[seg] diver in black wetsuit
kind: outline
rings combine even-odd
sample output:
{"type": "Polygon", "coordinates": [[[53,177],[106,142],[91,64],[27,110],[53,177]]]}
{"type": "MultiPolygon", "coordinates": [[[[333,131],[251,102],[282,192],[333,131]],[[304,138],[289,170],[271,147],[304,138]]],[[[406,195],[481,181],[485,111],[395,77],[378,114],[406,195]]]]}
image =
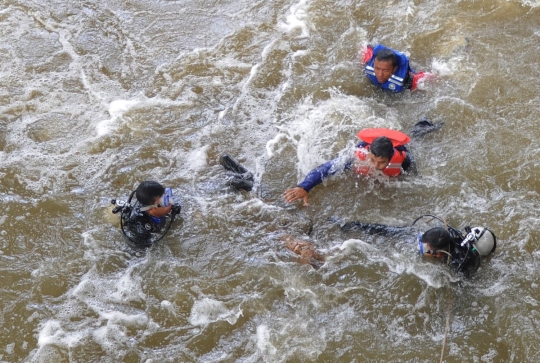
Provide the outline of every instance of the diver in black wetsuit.
{"type": "Polygon", "coordinates": [[[172,192],[171,188],[164,188],[160,183],[153,181],[145,181],[140,184],[136,190],[132,192],[127,202],[122,204],[117,203],[115,199],[111,202],[116,205],[112,212],[115,213],[121,212],[121,227],[124,234],[133,245],[133,247],[146,248],[151,246],[158,241],[163,238],[170,228],[175,218],[181,212],[181,206],[174,203],[172,192]],[[135,194],[136,200],[132,205],[132,199],[135,194]]]}
{"type": "Polygon", "coordinates": [[[421,255],[439,259],[450,266],[454,271],[468,276],[475,272],[480,265],[481,258],[490,254],[496,249],[496,236],[492,231],[484,227],[466,227],[464,233],[447,224],[439,217],[430,215],[424,215],[415,220],[411,226],[402,226],[404,227],[358,222],[347,222],[341,226],[342,231],[346,232],[355,231],[362,231],[368,234],[375,235],[390,236],[413,235],[418,231],[413,225],[421,219],[426,217],[436,219],[443,223],[444,227],[435,227],[430,229],[423,233],[418,233],[418,248],[421,255]]]}

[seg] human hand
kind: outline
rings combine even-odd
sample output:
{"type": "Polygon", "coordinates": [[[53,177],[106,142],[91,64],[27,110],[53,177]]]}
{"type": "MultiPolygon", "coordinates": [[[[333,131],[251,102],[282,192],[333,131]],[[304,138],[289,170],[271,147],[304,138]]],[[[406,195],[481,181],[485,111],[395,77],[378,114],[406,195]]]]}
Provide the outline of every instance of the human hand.
{"type": "Polygon", "coordinates": [[[308,206],[309,205],[308,200],[308,192],[302,188],[300,187],[295,187],[293,188],[287,189],[283,194],[283,196],[286,202],[291,203],[297,200],[302,199],[303,199],[304,205],[304,206],[308,206]]]}

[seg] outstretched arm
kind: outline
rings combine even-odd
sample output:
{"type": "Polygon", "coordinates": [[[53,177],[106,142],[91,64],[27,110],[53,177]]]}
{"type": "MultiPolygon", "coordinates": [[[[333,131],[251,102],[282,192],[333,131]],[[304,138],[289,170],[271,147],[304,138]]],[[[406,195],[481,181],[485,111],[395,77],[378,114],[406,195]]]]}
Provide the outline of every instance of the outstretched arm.
{"type": "MultiPolygon", "coordinates": [[[[314,187],[320,184],[326,178],[330,175],[330,171],[336,162],[336,158],[335,160],[329,161],[325,163],[310,171],[302,182],[298,184],[298,186],[308,192],[314,187]]],[[[334,172],[332,175],[336,173],[334,172]]]]}
{"type": "Polygon", "coordinates": [[[362,231],[368,234],[375,235],[390,236],[394,236],[406,233],[411,233],[413,230],[411,226],[389,226],[381,224],[365,223],[357,221],[348,222],[341,226],[342,231],[346,232],[355,231],[362,231]]]}
{"type": "Polygon", "coordinates": [[[329,176],[350,168],[352,164],[352,160],[345,160],[345,163],[341,158],[337,158],[327,162],[310,171],[305,178],[297,187],[288,189],[283,193],[284,199],[288,202],[293,202],[300,199],[304,199],[304,205],[308,205],[308,194],[310,190],[322,182],[326,178],[329,176]]]}

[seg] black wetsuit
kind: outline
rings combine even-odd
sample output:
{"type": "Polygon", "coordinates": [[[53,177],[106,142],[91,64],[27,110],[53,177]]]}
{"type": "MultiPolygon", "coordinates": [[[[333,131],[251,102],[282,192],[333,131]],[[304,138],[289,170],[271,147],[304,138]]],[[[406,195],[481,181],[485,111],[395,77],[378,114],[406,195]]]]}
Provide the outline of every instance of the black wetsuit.
{"type": "MultiPolygon", "coordinates": [[[[149,247],[163,237],[168,230],[172,222],[173,217],[172,213],[166,216],[159,218],[153,216],[144,211],[145,212],[140,212],[141,204],[137,202],[131,209],[129,216],[124,216],[123,221],[123,231],[128,238],[134,245],[136,247],[144,248],[149,247]]],[[[178,206],[178,209],[172,212],[175,214],[180,211],[178,206]]]]}
{"type": "MultiPolygon", "coordinates": [[[[460,246],[465,236],[457,236],[458,231],[451,231],[452,242],[448,252],[451,256],[444,254],[443,262],[449,265],[455,272],[460,272],[467,276],[475,272],[479,268],[481,259],[478,252],[466,246],[460,246]]],[[[418,230],[411,226],[389,226],[380,224],[376,224],[357,222],[347,222],[340,227],[344,232],[355,231],[362,231],[370,235],[393,236],[414,235],[418,230]]]]}

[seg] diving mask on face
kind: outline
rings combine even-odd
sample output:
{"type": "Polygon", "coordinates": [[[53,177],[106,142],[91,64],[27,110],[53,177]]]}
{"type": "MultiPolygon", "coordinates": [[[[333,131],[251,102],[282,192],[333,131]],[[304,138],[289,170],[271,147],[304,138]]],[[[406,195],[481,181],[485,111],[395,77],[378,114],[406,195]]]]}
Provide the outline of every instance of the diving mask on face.
{"type": "Polygon", "coordinates": [[[145,206],[140,208],[140,211],[146,211],[152,208],[169,207],[169,206],[174,204],[173,194],[171,188],[165,188],[165,192],[164,193],[160,198],[158,204],[148,205],[150,206],[145,206]]]}
{"type": "Polygon", "coordinates": [[[165,192],[159,201],[158,207],[167,207],[173,204],[174,204],[173,196],[171,188],[165,188],[165,192]]]}
{"type": "Polygon", "coordinates": [[[422,235],[420,232],[417,236],[418,246],[419,253],[421,256],[426,255],[431,255],[435,254],[436,251],[430,249],[430,246],[422,241],[422,235]]]}

